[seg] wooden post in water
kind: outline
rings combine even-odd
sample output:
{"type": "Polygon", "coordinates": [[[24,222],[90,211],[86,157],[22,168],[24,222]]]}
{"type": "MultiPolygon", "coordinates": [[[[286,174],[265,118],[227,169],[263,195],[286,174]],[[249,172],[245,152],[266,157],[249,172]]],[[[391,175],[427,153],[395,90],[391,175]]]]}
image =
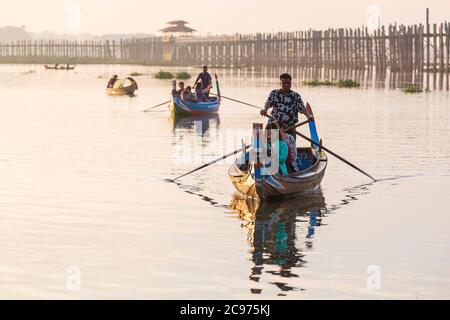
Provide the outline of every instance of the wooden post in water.
{"type": "Polygon", "coordinates": [[[426,47],[427,53],[426,72],[427,72],[426,81],[426,88],[427,92],[429,90],[430,78],[429,74],[430,70],[430,31],[429,12],[429,8],[427,8],[426,11],[426,34],[427,42],[426,47]]]}
{"type": "Polygon", "coordinates": [[[450,88],[449,78],[450,68],[450,25],[447,23],[447,61],[447,65],[445,69],[447,74],[446,80],[447,84],[447,90],[449,90],[450,88]]]}

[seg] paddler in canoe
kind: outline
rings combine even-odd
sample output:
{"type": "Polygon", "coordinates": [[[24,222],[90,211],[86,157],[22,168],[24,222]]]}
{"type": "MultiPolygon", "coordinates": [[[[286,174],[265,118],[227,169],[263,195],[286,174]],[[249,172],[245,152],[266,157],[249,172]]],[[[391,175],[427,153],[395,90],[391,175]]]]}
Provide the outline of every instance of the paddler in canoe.
{"type": "Polygon", "coordinates": [[[116,81],[117,81],[118,77],[117,75],[113,75],[111,79],[108,81],[107,88],[113,88],[116,81]]]}
{"type": "Polygon", "coordinates": [[[208,68],[205,64],[203,67],[203,72],[200,73],[194,83],[193,87],[197,89],[197,83],[201,83],[201,87],[198,87],[203,90],[203,94],[204,94],[206,98],[209,98],[210,90],[212,87],[212,78],[210,74],[208,72],[208,68]]]}
{"type": "MultiPolygon", "coordinates": [[[[282,130],[294,126],[298,123],[298,113],[307,114],[306,109],[300,94],[292,90],[291,91],[292,81],[292,77],[287,73],[280,74],[280,80],[281,88],[276,90],[271,91],[267,100],[264,108],[260,113],[264,116],[268,116],[268,110],[272,108],[271,116],[276,120],[277,120],[282,130]]],[[[296,140],[296,136],[295,129],[293,129],[284,132],[290,135],[296,140]]],[[[273,122],[270,118],[268,122],[269,123],[273,122]]]]}

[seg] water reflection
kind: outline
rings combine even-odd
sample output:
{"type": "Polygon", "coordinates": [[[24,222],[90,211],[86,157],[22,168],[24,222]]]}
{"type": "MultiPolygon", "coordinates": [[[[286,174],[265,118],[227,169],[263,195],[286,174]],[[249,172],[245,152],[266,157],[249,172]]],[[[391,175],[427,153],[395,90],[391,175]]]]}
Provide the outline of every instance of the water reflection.
{"type": "Polygon", "coordinates": [[[259,67],[255,66],[238,69],[224,69],[221,74],[223,80],[237,79],[239,85],[250,85],[253,87],[266,87],[273,84],[275,79],[282,73],[287,72],[293,76],[295,86],[301,85],[304,80],[308,80],[335,81],[343,79],[351,79],[360,83],[363,89],[375,88],[382,89],[380,88],[398,89],[410,84],[416,84],[420,89],[447,90],[448,92],[450,86],[449,73],[438,73],[415,70],[412,72],[406,72],[393,69],[377,69],[368,67],[363,69],[340,69],[323,67],[293,66],[267,67],[259,67]]]}
{"type": "Polygon", "coordinates": [[[280,289],[278,296],[284,296],[288,291],[304,290],[288,284],[290,278],[299,278],[298,269],[307,263],[304,253],[313,249],[313,239],[316,233],[316,229],[322,225],[322,219],[326,211],[325,199],[321,193],[312,195],[298,197],[279,202],[262,202],[252,199],[243,199],[235,194],[229,206],[242,222],[241,226],[247,229],[248,233],[247,240],[252,261],[254,265],[250,271],[249,279],[255,283],[255,287],[250,290],[255,294],[260,294],[263,290],[256,284],[268,275],[273,276],[274,281],[267,281],[280,289]]]}
{"type": "Polygon", "coordinates": [[[186,130],[191,131],[195,130],[197,132],[201,133],[202,136],[206,134],[211,127],[217,130],[220,128],[220,117],[218,113],[212,113],[214,114],[203,115],[181,116],[171,114],[169,118],[169,122],[172,132],[184,131],[186,130]]]}
{"type": "Polygon", "coordinates": [[[188,165],[193,166],[202,164],[217,156],[221,149],[216,146],[222,146],[219,133],[220,125],[220,119],[219,114],[209,114],[211,115],[191,116],[180,117],[171,115],[169,119],[173,135],[172,148],[172,159],[175,166],[184,165],[188,165]]]}

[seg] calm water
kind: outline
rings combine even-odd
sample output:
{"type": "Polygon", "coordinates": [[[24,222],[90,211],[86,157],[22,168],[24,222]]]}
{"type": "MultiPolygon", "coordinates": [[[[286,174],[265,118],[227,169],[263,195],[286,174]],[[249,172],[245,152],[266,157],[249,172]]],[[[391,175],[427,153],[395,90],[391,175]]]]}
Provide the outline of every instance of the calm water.
{"type": "MultiPolygon", "coordinates": [[[[165,106],[143,114],[145,108],[167,100],[170,81],[153,80],[150,75],[136,77],[140,89],[135,98],[106,96],[103,88],[110,74],[125,75],[133,71],[152,73],[160,69],[140,66],[78,66],[74,72],[45,70],[39,65],[0,65],[0,298],[140,298],[287,299],[342,298],[409,299],[450,298],[450,198],[450,96],[447,91],[407,96],[398,90],[374,89],[307,88],[297,81],[295,87],[313,107],[324,144],[357,164],[381,181],[373,184],[364,176],[334,159],[330,159],[321,194],[255,208],[253,203],[232,199],[233,188],[226,175],[230,161],[211,166],[174,183],[164,181],[238,147],[248,136],[251,123],[264,121],[255,109],[224,100],[218,117],[171,120],[165,106]]],[[[277,86],[277,78],[221,69],[219,73],[223,95],[262,105],[269,91],[277,86]]]]}

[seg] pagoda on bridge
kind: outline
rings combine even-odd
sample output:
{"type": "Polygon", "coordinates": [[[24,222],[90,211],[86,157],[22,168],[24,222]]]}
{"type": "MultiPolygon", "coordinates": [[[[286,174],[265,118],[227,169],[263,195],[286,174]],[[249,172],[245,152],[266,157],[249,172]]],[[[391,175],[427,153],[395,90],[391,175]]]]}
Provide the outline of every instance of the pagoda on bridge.
{"type": "Polygon", "coordinates": [[[168,35],[179,35],[186,36],[191,34],[197,30],[191,28],[187,26],[188,22],[181,20],[174,20],[176,21],[171,21],[167,23],[169,26],[165,28],[158,30],[159,31],[164,33],[168,35]]]}

